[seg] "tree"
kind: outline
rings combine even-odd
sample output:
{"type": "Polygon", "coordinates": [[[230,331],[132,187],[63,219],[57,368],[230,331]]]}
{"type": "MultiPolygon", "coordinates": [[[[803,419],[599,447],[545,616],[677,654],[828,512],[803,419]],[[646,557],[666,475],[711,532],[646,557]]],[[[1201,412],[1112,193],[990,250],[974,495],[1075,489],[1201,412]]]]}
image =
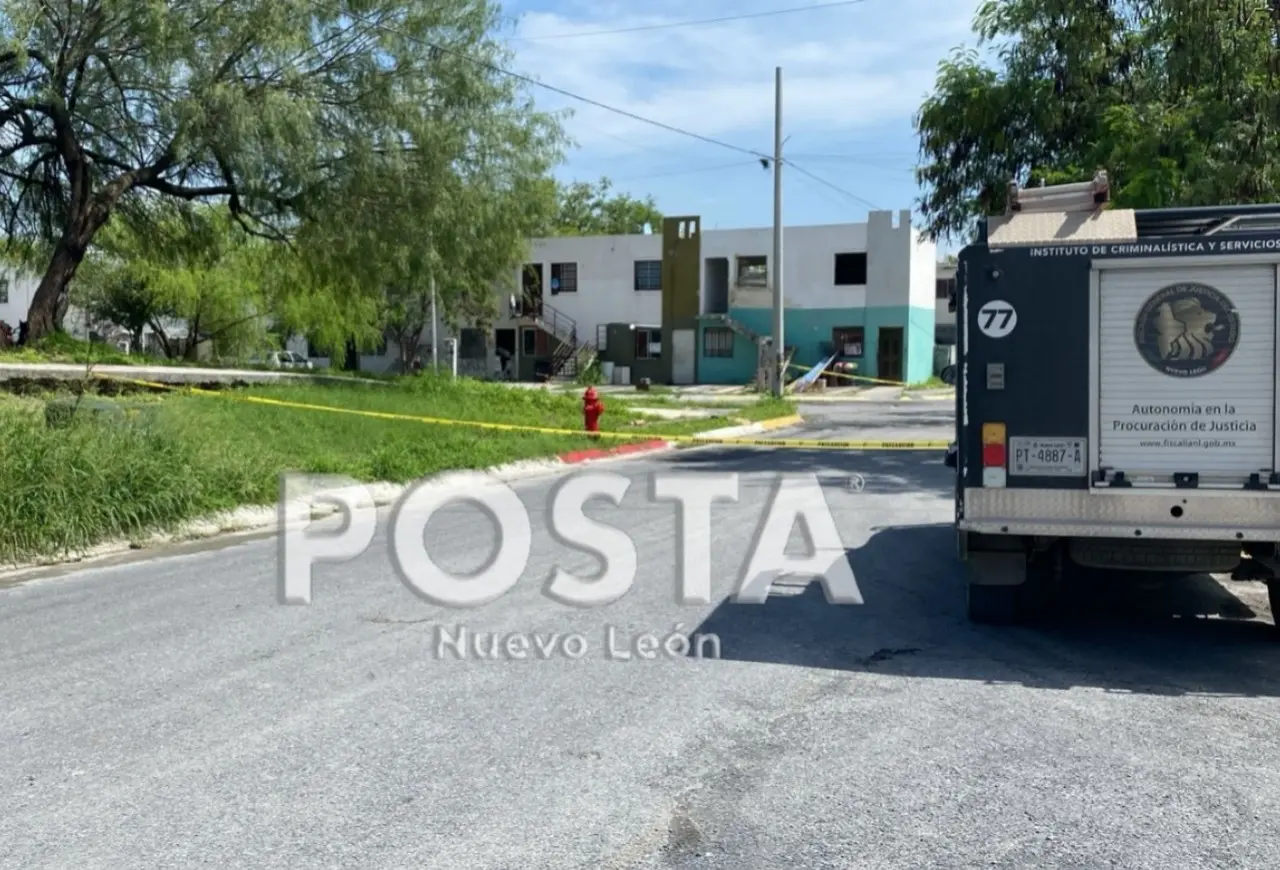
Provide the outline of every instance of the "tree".
{"type": "Polygon", "coordinates": [[[959,51],[940,65],[936,87],[915,118],[922,159],[916,175],[925,192],[920,204],[929,231],[936,237],[963,238],[978,217],[1003,210],[1008,181],[1023,183],[1085,181],[1100,167],[1109,170],[1115,204],[1128,207],[1161,207],[1275,200],[1280,193],[1280,12],[1263,4],[1214,3],[1207,0],[987,0],[974,22],[980,48],[992,50],[997,63],[986,64],[975,49],[959,51]]]}
{"type": "Polygon", "coordinates": [[[221,355],[242,355],[261,343],[271,319],[273,303],[262,276],[271,263],[266,243],[247,234],[222,207],[188,206],[158,200],[146,211],[129,215],[130,220],[113,222],[99,237],[99,248],[88,258],[74,285],[76,295],[95,319],[108,321],[129,331],[136,347],[146,326],[152,329],[167,357],[195,360],[199,343],[209,342],[221,355]],[[175,326],[183,326],[186,336],[175,335],[175,326]]]}
{"type": "Polygon", "coordinates": [[[663,216],[658,210],[654,198],[637,199],[625,193],[613,193],[611,180],[602,177],[597,183],[575,182],[558,186],[558,210],[548,235],[588,236],[593,235],[617,235],[642,233],[647,223],[655,233],[660,231],[663,216]]]}
{"type": "MultiPolygon", "coordinates": [[[[326,207],[298,231],[295,255],[278,275],[294,289],[279,293],[281,322],[312,337],[313,343],[331,351],[351,345],[366,349],[386,338],[396,339],[406,364],[411,360],[424,327],[429,323],[430,298],[433,284],[442,320],[454,328],[469,322],[485,328],[498,315],[495,289],[526,254],[527,241],[553,218],[556,200],[547,175],[562,155],[563,138],[556,118],[529,113],[490,118],[484,126],[468,130],[446,123],[437,124],[415,158],[414,173],[375,170],[356,175],[330,189],[326,207]]],[[[506,79],[494,79],[494,87],[511,87],[506,79]]]]}
{"type": "Polygon", "coordinates": [[[375,176],[383,190],[395,188],[390,179],[412,180],[419,170],[418,156],[445,126],[452,140],[488,140],[494,130],[542,139],[553,125],[536,113],[500,68],[504,52],[490,35],[499,19],[495,5],[459,0],[242,0],[233,4],[217,0],[74,0],[52,5],[42,0],[9,0],[0,19],[0,195],[5,199],[5,230],[10,239],[37,240],[47,247],[44,275],[30,307],[28,338],[35,340],[57,327],[67,304],[67,287],[109,217],[145,194],[183,201],[223,203],[245,230],[276,240],[292,238],[307,221],[331,222],[335,188],[360,201],[370,195],[359,179],[375,176]]]}

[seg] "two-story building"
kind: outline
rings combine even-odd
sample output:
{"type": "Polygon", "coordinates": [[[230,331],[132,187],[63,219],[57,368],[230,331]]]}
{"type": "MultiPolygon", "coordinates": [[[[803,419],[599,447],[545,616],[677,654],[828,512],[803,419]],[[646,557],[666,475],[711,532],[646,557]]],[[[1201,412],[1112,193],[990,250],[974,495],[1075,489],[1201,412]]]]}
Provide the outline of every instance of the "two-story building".
{"type": "MultiPolygon", "coordinates": [[[[698,217],[667,217],[660,234],[534,239],[528,261],[513,271],[510,288],[500,290],[502,317],[495,324],[487,354],[489,368],[523,381],[565,374],[596,353],[607,366],[626,372],[629,380],[647,377],[658,383],[742,384],[754,380],[773,325],[772,229],[702,230],[698,217]]],[[[786,227],[783,234],[784,343],[798,365],[812,366],[832,356],[854,363],[860,375],[896,381],[921,382],[932,374],[936,318],[935,245],[911,227],[910,212],[873,211],[865,223],[786,227]]]]}

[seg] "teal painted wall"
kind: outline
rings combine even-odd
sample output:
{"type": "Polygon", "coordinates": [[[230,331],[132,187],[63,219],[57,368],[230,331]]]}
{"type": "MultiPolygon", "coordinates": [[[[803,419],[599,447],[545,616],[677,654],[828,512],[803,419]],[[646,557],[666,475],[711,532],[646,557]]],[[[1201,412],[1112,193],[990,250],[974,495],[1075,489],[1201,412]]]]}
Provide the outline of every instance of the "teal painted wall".
{"type": "Polygon", "coordinates": [[[698,383],[707,384],[741,385],[749,383],[754,379],[758,352],[755,343],[735,332],[732,357],[706,357],[704,337],[706,328],[720,326],[720,324],[701,321],[696,331],[697,349],[696,379],[698,383]]]}
{"type": "MultiPolygon", "coordinates": [[[[858,373],[871,377],[877,377],[876,364],[878,328],[882,326],[904,327],[905,346],[905,379],[909,382],[925,381],[932,373],[935,313],[932,308],[901,306],[834,309],[788,309],[784,314],[785,344],[796,348],[794,362],[810,367],[822,361],[821,346],[830,342],[833,327],[864,327],[864,357],[858,361],[858,373]]],[[[757,352],[753,342],[736,333],[732,357],[706,357],[704,345],[704,331],[710,323],[703,321],[697,332],[698,356],[697,380],[706,384],[740,384],[750,382],[755,375],[757,352]]],[[[773,310],[765,308],[733,308],[728,312],[731,318],[756,333],[766,335],[772,332],[773,310]]]]}
{"type": "Polygon", "coordinates": [[[905,379],[908,383],[924,382],[934,375],[933,361],[936,344],[936,310],[932,307],[909,307],[908,312],[907,352],[905,379]]]}

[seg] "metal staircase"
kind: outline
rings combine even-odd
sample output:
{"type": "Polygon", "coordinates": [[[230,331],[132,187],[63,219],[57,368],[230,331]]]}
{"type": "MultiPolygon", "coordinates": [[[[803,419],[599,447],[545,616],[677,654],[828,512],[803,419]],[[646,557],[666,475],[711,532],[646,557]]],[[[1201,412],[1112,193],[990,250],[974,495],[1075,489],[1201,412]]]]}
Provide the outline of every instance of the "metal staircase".
{"type": "MultiPolygon", "coordinates": [[[[743,336],[755,344],[759,361],[755,381],[747,386],[754,386],[758,389],[764,389],[769,381],[768,369],[772,364],[773,355],[769,349],[772,343],[771,336],[763,336],[724,313],[706,314],[705,320],[730,328],[736,333],[743,336]]],[[[794,356],[795,347],[788,346],[783,349],[788,365],[794,356]]]]}
{"type": "Polygon", "coordinates": [[[550,380],[564,382],[576,380],[580,374],[591,366],[595,361],[598,355],[596,347],[590,342],[585,342],[575,347],[567,343],[560,345],[556,355],[553,359],[552,369],[553,373],[550,380]]]}
{"type": "Polygon", "coordinates": [[[723,313],[704,315],[706,320],[725,326],[748,339],[758,346],[769,340],[769,336],[761,336],[740,322],[723,313]]]}
{"type": "Polygon", "coordinates": [[[519,318],[522,325],[531,326],[540,330],[550,337],[552,344],[551,364],[549,373],[542,376],[548,380],[558,380],[573,379],[595,359],[594,346],[589,342],[579,342],[576,321],[541,299],[526,298],[520,302],[519,318]]]}

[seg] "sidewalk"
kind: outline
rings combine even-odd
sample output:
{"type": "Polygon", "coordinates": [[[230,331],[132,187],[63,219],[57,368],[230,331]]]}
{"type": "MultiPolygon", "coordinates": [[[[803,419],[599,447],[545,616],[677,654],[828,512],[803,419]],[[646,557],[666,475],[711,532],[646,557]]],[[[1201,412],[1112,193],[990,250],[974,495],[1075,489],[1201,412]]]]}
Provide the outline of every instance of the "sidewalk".
{"type": "Polygon", "coordinates": [[[292,382],[309,383],[355,383],[381,386],[382,382],[365,378],[347,377],[309,370],[245,370],[241,369],[185,366],[160,366],[104,364],[36,363],[6,363],[0,363],[0,384],[38,380],[81,381],[88,377],[146,380],[159,383],[199,385],[214,384],[232,385],[292,382]]]}

